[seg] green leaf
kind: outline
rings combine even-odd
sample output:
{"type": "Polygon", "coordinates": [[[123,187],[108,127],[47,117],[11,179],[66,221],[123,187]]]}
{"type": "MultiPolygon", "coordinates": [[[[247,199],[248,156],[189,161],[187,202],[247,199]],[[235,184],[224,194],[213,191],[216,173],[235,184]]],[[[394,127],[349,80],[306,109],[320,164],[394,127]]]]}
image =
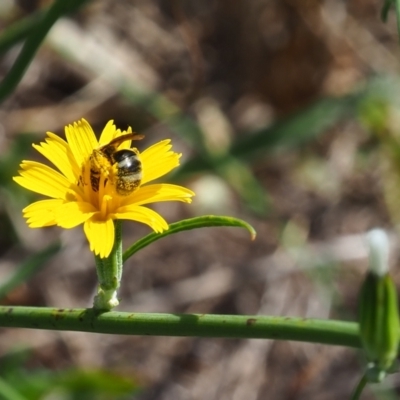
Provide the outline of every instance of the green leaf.
{"type": "Polygon", "coordinates": [[[169,229],[161,233],[152,233],[137,241],[137,242],[124,252],[123,259],[124,262],[137,252],[155,241],[167,236],[178,232],[200,228],[209,227],[225,226],[226,227],[239,227],[247,229],[251,235],[251,239],[254,240],[256,233],[253,227],[245,221],[231,217],[210,215],[208,216],[204,216],[183,220],[169,225],[169,229]]]}
{"type": "Polygon", "coordinates": [[[60,244],[56,243],[51,245],[45,249],[34,255],[29,259],[17,267],[16,271],[9,277],[9,279],[2,283],[0,287],[0,299],[4,297],[15,288],[27,280],[36,273],[39,269],[43,267],[46,261],[54,255],[60,250],[60,244]]]}

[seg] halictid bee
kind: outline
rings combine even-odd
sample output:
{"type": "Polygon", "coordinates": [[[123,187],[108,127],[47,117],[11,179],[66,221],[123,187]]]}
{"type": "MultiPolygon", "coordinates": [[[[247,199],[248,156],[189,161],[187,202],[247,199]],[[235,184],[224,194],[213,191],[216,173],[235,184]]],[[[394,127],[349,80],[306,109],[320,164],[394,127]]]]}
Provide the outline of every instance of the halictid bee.
{"type": "Polygon", "coordinates": [[[90,157],[90,181],[93,191],[98,192],[102,172],[109,176],[105,179],[110,179],[116,190],[119,195],[126,196],[130,194],[138,188],[142,179],[142,164],[139,158],[139,151],[135,148],[117,150],[118,146],[123,142],[129,140],[140,140],[145,136],[131,133],[117,137],[110,142],[93,151],[90,157]],[[110,168],[116,166],[116,174],[109,174],[110,168]]]}

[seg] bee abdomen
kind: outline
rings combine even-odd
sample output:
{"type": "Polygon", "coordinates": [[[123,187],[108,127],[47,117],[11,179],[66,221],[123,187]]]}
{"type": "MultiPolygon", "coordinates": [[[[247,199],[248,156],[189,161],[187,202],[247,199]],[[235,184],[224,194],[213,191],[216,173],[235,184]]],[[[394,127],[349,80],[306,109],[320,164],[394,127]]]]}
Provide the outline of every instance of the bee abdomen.
{"type": "Polygon", "coordinates": [[[121,150],[114,153],[113,157],[118,166],[117,172],[117,176],[116,189],[118,194],[123,195],[129,195],[139,187],[142,179],[142,164],[138,156],[134,151],[125,149],[126,150],[121,150]]]}

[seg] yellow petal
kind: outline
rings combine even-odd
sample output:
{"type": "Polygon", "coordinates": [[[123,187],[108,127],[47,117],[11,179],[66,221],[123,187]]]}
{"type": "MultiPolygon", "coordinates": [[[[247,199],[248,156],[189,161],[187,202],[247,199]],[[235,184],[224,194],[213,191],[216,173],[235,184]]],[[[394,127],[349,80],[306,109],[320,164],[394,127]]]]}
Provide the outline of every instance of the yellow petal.
{"type": "Polygon", "coordinates": [[[195,194],[190,190],[184,187],[176,185],[168,184],[154,184],[142,187],[131,195],[122,201],[122,205],[126,206],[130,204],[140,205],[152,203],[156,202],[169,201],[180,201],[188,203],[192,202],[192,198],[195,194]]]}
{"type": "Polygon", "coordinates": [[[58,172],[43,164],[32,161],[23,161],[20,167],[23,168],[19,171],[20,176],[12,178],[20,185],[29,190],[49,197],[63,199],[67,199],[67,191],[71,188],[71,183],[62,175],[58,172]]]}
{"type": "Polygon", "coordinates": [[[112,219],[108,219],[104,221],[96,219],[97,214],[85,222],[84,227],[84,231],[88,240],[90,244],[90,250],[102,258],[108,257],[113,247],[114,243],[114,224],[112,219]]]}
{"type": "MultiPolygon", "coordinates": [[[[119,150],[123,149],[127,149],[131,148],[132,144],[132,140],[128,140],[121,143],[118,147],[119,150]]],[[[129,128],[125,131],[123,131],[117,130],[116,137],[117,137],[130,133],[132,133],[132,131],[131,127],[127,127],[129,128]]]]}
{"type": "MultiPolygon", "coordinates": [[[[132,146],[132,140],[126,140],[126,141],[121,143],[118,147],[118,150],[126,149],[130,149],[132,146]]],[[[120,136],[125,135],[128,133],[132,133],[132,127],[131,129],[130,125],[126,131],[119,132],[117,135],[117,137],[120,136]]]]}
{"type": "Polygon", "coordinates": [[[143,167],[143,177],[142,184],[143,184],[156,179],[166,174],[178,166],[181,155],[170,150],[172,146],[169,139],[157,143],[145,150],[140,155],[143,167]]]}
{"type": "Polygon", "coordinates": [[[92,153],[93,149],[98,147],[98,142],[94,133],[90,125],[85,119],[80,119],[82,120],[76,122],[72,125],[65,126],[65,132],[68,143],[74,156],[78,166],[81,167],[85,163],[92,153]]]}
{"type": "Polygon", "coordinates": [[[27,224],[32,228],[36,228],[54,225],[56,224],[55,216],[55,212],[64,202],[64,200],[58,199],[48,199],[35,202],[26,207],[23,211],[24,216],[27,220],[27,224]]]}
{"type": "Polygon", "coordinates": [[[85,202],[68,202],[59,207],[56,214],[55,218],[58,226],[66,229],[70,229],[84,222],[93,216],[97,211],[93,205],[89,203],[85,202]]]}
{"type": "Polygon", "coordinates": [[[106,125],[103,130],[100,136],[99,141],[99,145],[102,146],[109,143],[112,140],[116,137],[116,127],[113,120],[110,120],[106,125]]]}
{"type": "MultiPolygon", "coordinates": [[[[106,125],[103,130],[100,137],[99,142],[100,146],[102,146],[106,145],[118,137],[124,135],[128,133],[132,133],[132,130],[130,126],[126,131],[121,131],[120,129],[116,129],[116,127],[113,120],[110,120],[106,125]]],[[[131,140],[127,140],[121,143],[116,147],[120,150],[121,149],[129,149],[131,146],[131,140]]]]}
{"type": "Polygon", "coordinates": [[[48,137],[45,142],[41,142],[40,145],[33,145],[33,147],[45,157],[53,163],[67,178],[71,182],[77,183],[80,174],[80,170],[74,158],[69,146],[67,142],[55,135],[48,131],[48,137]]]}
{"type": "Polygon", "coordinates": [[[120,219],[127,219],[132,220],[143,223],[150,226],[154,231],[159,233],[164,231],[168,229],[168,225],[166,221],[156,212],[152,210],[145,207],[134,205],[129,205],[131,206],[120,207],[117,213],[114,214],[115,218],[120,219]]]}

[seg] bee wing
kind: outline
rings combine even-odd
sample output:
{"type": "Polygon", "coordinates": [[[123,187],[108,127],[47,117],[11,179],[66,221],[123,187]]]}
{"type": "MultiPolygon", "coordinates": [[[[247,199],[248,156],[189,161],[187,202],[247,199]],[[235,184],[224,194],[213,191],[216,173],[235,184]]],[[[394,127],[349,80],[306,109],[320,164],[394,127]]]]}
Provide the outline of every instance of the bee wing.
{"type": "Polygon", "coordinates": [[[144,138],[144,135],[137,134],[133,133],[129,133],[129,134],[122,135],[116,138],[115,138],[107,144],[102,146],[101,148],[103,149],[108,148],[112,148],[117,149],[118,146],[122,143],[129,140],[140,140],[144,138]]]}

